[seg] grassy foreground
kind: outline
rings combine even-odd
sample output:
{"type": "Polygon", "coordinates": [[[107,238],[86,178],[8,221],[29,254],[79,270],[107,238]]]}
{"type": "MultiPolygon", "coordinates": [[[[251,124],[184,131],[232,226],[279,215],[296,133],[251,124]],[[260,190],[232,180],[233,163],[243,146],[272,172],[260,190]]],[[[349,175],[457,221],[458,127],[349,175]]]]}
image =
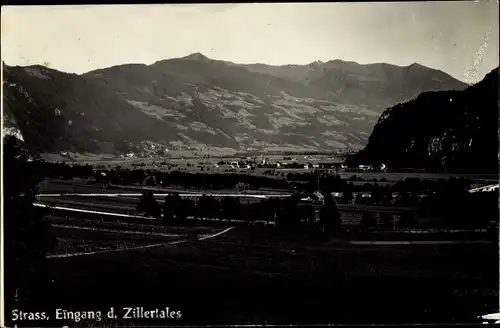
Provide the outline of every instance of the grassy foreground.
{"type": "MultiPolygon", "coordinates": [[[[49,275],[29,307],[38,310],[46,308],[50,315],[57,308],[85,310],[127,306],[141,306],[149,309],[169,307],[183,312],[182,319],[165,319],[141,321],[115,321],[114,324],[170,325],[187,324],[231,324],[346,323],[448,322],[469,321],[475,316],[494,311],[498,306],[498,247],[494,244],[479,244],[375,246],[350,245],[311,237],[306,235],[293,235],[257,227],[240,227],[212,239],[138,250],[69,258],[48,259],[49,275]]],[[[19,326],[34,324],[17,322],[19,326]]]]}

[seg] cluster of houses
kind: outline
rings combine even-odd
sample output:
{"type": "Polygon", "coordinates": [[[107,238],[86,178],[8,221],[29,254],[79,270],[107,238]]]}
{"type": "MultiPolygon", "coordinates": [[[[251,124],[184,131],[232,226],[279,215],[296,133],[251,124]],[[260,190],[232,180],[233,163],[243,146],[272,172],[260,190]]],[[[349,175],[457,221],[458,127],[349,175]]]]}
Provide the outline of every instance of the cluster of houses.
{"type": "MultiPolygon", "coordinates": [[[[309,196],[301,199],[302,202],[316,205],[320,205],[324,204],[324,196],[319,191],[315,191],[309,196]]],[[[360,198],[365,199],[371,198],[371,192],[361,191],[363,192],[353,192],[353,198],[350,202],[354,203],[356,199],[360,198]]],[[[392,196],[392,201],[395,202],[403,198],[403,194],[399,192],[393,192],[391,196],[392,196]]],[[[339,201],[343,196],[343,192],[332,192],[331,194],[335,201],[339,201]]],[[[423,194],[417,194],[407,193],[412,197],[416,197],[420,199],[426,196],[423,194]]]]}
{"type": "Polygon", "coordinates": [[[283,160],[271,161],[267,158],[260,158],[260,159],[248,157],[244,159],[229,161],[224,161],[222,160],[214,166],[218,167],[226,165],[236,169],[252,169],[257,168],[280,169],[329,169],[344,170],[347,172],[385,172],[387,169],[386,165],[382,164],[380,166],[368,165],[360,165],[356,167],[351,167],[349,168],[340,161],[326,161],[313,163],[308,156],[304,156],[304,159],[300,160],[294,157],[285,157],[283,160]]]}
{"type": "Polygon", "coordinates": [[[342,164],[338,163],[312,163],[311,161],[303,160],[305,161],[300,161],[295,158],[290,158],[290,160],[276,161],[271,161],[267,158],[263,158],[259,160],[255,158],[249,158],[244,159],[228,161],[220,161],[214,165],[215,167],[228,166],[232,168],[247,169],[261,168],[276,169],[321,169],[319,168],[346,167],[342,164]]]}

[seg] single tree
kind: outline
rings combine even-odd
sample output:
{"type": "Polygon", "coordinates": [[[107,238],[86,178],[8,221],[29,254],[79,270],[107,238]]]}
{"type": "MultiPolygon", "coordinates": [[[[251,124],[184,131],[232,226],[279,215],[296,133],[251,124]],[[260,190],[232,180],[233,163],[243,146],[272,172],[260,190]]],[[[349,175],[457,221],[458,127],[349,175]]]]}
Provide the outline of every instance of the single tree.
{"type": "Polygon", "coordinates": [[[220,208],[220,204],[219,203],[213,196],[203,195],[202,195],[198,201],[197,205],[196,206],[196,212],[198,217],[205,217],[214,218],[218,216],[220,208]]]}
{"type": "Polygon", "coordinates": [[[369,211],[364,211],[362,214],[361,223],[361,227],[362,229],[366,229],[373,228],[377,226],[377,221],[373,213],[369,211]]]}
{"type": "Polygon", "coordinates": [[[380,204],[383,198],[383,192],[379,185],[375,183],[372,190],[370,200],[372,204],[376,205],[380,204]]]}
{"type": "Polygon", "coordinates": [[[137,211],[143,213],[147,216],[155,217],[155,218],[159,219],[161,216],[161,208],[156,200],[152,191],[143,191],[142,195],[137,206],[137,211]]]}
{"type": "Polygon", "coordinates": [[[351,186],[348,184],[347,184],[345,189],[344,189],[341,200],[345,203],[350,204],[354,198],[354,197],[351,186]]]}
{"type": "Polygon", "coordinates": [[[185,198],[187,199],[182,199],[181,204],[182,212],[185,216],[186,219],[195,215],[195,204],[193,200],[189,199],[185,198]]]}
{"type": "Polygon", "coordinates": [[[342,222],[341,217],[335,202],[331,194],[324,194],[324,205],[321,207],[319,215],[320,219],[320,223],[327,233],[332,233],[336,231],[340,228],[342,222]]]}
{"type": "Polygon", "coordinates": [[[278,226],[285,228],[289,228],[293,229],[297,227],[300,220],[300,215],[298,209],[299,204],[300,200],[300,195],[294,195],[289,198],[284,200],[280,200],[276,213],[276,219],[278,226]]]}
{"type": "Polygon", "coordinates": [[[167,223],[173,223],[175,220],[175,196],[171,195],[165,196],[165,200],[162,207],[163,215],[163,220],[167,223]]]}
{"type": "Polygon", "coordinates": [[[178,194],[173,194],[172,196],[171,194],[169,201],[172,205],[173,209],[173,215],[174,219],[177,224],[182,224],[186,221],[188,216],[192,214],[192,209],[193,203],[191,200],[187,199],[182,200],[178,194]]]}
{"type": "Polygon", "coordinates": [[[388,227],[393,228],[395,221],[394,216],[392,213],[388,212],[381,212],[380,215],[380,222],[383,227],[390,228],[388,227]]]}
{"type": "Polygon", "coordinates": [[[224,197],[221,203],[221,211],[220,216],[225,219],[233,219],[237,218],[238,214],[238,210],[240,206],[239,201],[235,199],[237,198],[231,197],[224,197]]]}

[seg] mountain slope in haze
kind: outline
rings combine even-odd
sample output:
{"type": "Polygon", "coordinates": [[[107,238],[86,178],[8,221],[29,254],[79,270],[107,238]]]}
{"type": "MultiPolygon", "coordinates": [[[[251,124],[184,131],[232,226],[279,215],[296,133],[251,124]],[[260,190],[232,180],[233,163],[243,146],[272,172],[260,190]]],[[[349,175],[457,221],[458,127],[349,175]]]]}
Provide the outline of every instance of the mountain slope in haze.
{"type": "MultiPolygon", "coordinates": [[[[68,74],[41,66],[23,67],[11,67],[4,65],[4,83],[6,114],[33,147],[46,151],[69,150],[81,152],[121,152],[149,148],[173,147],[205,149],[209,147],[224,147],[239,150],[274,150],[283,149],[334,150],[340,148],[362,148],[381,111],[390,105],[411,99],[423,91],[463,89],[466,85],[441,72],[418,65],[400,67],[384,64],[363,65],[338,61],[318,63],[306,80],[283,68],[260,70],[254,65],[243,65],[209,59],[201,54],[193,54],[183,58],[163,60],[150,65],[139,64],[121,65],[89,72],[82,75],[68,74]]],[[[294,70],[309,70],[306,64],[294,70]]]]}
{"type": "Polygon", "coordinates": [[[61,150],[81,152],[98,152],[129,151],[127,141],[139,142],[145,139],[161,139],[169,135],[169,131],[163,131],[163,125],[156,120],[138,111],[120,97],[75,74],[64,73],[41,66],[21,67],[11,67],[3,65],[4,117],[9,117],[11,124],[15,125],[27,143],[28,147],[40,152],[56,152],[61,150]]]}
{"type": "MultiPolygon", "coordinates": [[[[200,122],[206,126],[205,131],[216,131],[239,143],[241,148],[279,148],[292,145],[316,149],[328,149],[344,147],[354,148],[362,146],[381,112],[390,104],[410,99],[425,90],[462,89],[467,85],[441,72],[417,65],[406,68],[383,64],[372,66],[381,67],[378,78],[382,81],[377,84],[376,69],[368,69],[372,76],[363,76],[363,65],[347,63],[336,61],[331,68],[328,62],[322,69],[324,73],[318,75],[308,83],[295,78],[266,71],[256,71],[253,65],[243,65],[213,60],[198,53],[183,58],[163,60],[150,65],[123,65],[90,72],[85,75],[121,95],[142,110],[152,112],[177,110],[190,121],[200,122]],[[405,81],[413,79],[413,84],[405,81]]],[[[183,117],[175,117],[177,130],[181,136],[191,129],[190,122],[182,123],[183,117]]],[[[162,118],[171,121],[172,115],[162,118]]],[[[195,128],[203,125],[196,123],[195,128]]]]}
{"type": "Polygon", "coordinates": [[[498,172],[498,123],[499,97],[498,76],[499,72],[498,68],[486,75],[482,81],[462,91],[430,92],[423,93],[414,100],[391,107],[384,112],[379,119],[369,139],[368,145],[361,151],[349,158],[347,163],[353,165],[371,163],[383,163],[391,167],[415,167],[442,170],[453,170],[498,172]]]}
{"type": "Polygon", "coordinates": [[[426,91],[457,90],[464,89],[466,85],[443,72],[420,65],[416,63],[403,67],[383,63],[379,63],[362,65],[355,62],[336,60],[325,62],[318,61],[305,65],[295,65],[273,66],[261,64],[237,65],[253,72],[257,72],[298,82],[316,89],[321,90],[332,97],[350,104],[362,104],[380,112],[386,108],[399,102],[412,99],[418,94],[426,91]]]}

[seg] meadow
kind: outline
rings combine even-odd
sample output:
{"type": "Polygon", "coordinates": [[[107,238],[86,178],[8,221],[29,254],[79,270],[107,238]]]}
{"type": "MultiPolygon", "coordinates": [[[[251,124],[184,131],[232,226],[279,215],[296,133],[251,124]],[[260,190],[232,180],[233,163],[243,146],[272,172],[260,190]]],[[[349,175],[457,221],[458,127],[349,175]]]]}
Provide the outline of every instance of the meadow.
{"type": "Polygon", "coordinates": [[[498,305],[497,280],[498,282],[497,244],[401,245],[388,246],[352,245],[339,239],[320,237],[311,233],[291,234],[273,229],[246,226],[236,228],[215,238],[204,240],[191,240],[180,244],[79,257],[46,259],[49,269],[45,289],[51,292],[50,300],[41,296],[35,303],[51,308],[64,304],[64,308],[99,308],[127,306],[162,307],[169,306],[183,311],[183,318],[175,322],[154,322],[158,324],[220,324],[243,323],[261,324],[314,323],[390,323],[471,321],[475,316],[493,311],[498,305]]]}

